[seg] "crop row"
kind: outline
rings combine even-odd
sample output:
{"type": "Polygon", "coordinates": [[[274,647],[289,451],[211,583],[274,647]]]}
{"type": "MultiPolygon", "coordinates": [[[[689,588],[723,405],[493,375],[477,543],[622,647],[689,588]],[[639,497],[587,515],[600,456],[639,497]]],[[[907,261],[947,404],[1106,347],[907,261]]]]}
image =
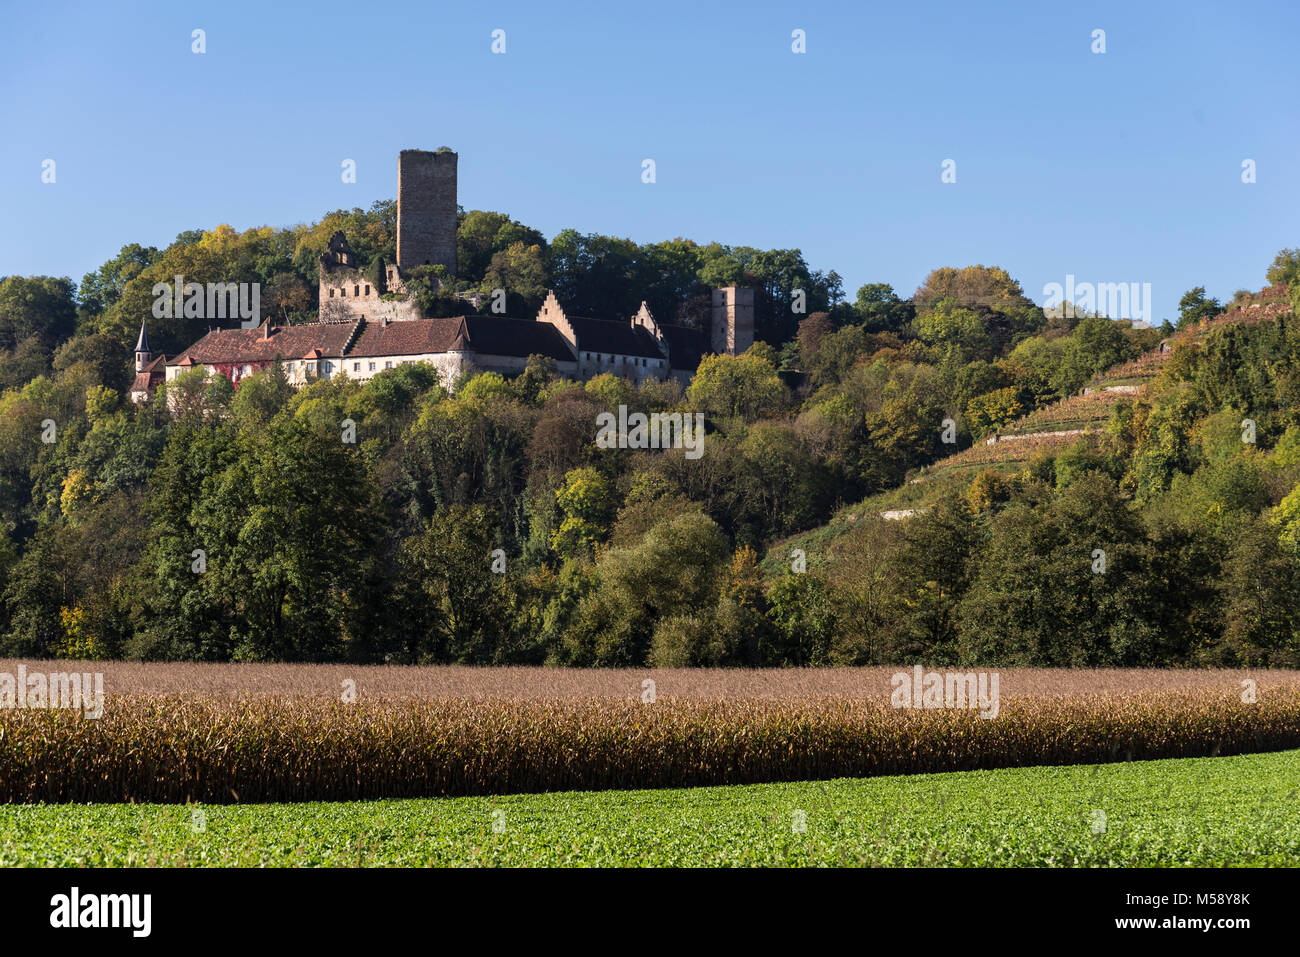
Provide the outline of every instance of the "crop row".
{"type": "Polygon", "coordinates": [[[0,714],[0,802],[293,802],[737,784],[1253,752],[1300,747],[1300,691],[1285,683],[1244,704],[1237,689],[1004,697],[996,718],[985,718],[973,709],[896,709],[881,701],[844,698],[697,700],[661,696],[650,702],[604,698],[359,700],[351,704],[298,695],[232,696],[181,694],[115,696],[97,721],[70,710],[6,710],[0,714]]]}

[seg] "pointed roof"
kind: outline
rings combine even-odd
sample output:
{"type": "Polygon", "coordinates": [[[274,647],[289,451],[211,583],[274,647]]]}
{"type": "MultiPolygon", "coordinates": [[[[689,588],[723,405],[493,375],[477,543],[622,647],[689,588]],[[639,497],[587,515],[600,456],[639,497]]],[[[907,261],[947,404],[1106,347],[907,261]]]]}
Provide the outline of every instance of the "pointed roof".
{"type": "Polygon", "coordinates": [[[147,335],[146,325],[144,320],[142,320],[138,340],[135,349],[135,353],[151,353],[147,335]]]}
{"type": "Polygon", "coordinates": [[[468,350],[468,344],[469,334],[464,317],[462,316],[451,345],[448,347],[448,351],[454,351],[463,352],[468,350]]]}

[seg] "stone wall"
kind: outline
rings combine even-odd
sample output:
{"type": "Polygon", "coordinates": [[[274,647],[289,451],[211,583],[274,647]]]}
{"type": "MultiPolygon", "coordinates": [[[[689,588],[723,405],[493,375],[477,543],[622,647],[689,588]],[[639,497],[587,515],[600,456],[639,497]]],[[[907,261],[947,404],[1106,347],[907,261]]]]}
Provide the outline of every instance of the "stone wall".
{"type": "Polygon", "coordinates": [[[418,302],[412,297],[400,300],[385,300],[376,295],[369,297],[351,297],[352,286],[347,286],[349,296],[329,298],[324,288],[318,317],[320,321],[355,321],[363,318],[369,321],[387,320],[394,321],[421,319],[418,302]]]}

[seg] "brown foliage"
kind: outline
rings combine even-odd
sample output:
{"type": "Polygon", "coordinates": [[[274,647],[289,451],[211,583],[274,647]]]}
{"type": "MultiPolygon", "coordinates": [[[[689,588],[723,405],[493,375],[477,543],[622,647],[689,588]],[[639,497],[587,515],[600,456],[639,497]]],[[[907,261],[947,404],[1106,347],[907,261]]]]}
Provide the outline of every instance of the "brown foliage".
{"type": "Polygon", "coordinates": [[[541,669],[109,664],[101,666],[109,695],[102,718],[88,721],[78,711],[12,710],[0,711],[0,799],[11,802],[130,801],[184,802],[347,800],[589,789],[673,787],[1238,753],[1300,746],[1300,676],[1293,672],[1258,673],[1258,704],[1240,702],[1241,672],[1001,670],[1001,713],[989,720],[970,710],[916,711],[889,707],[891,668],[765,671],[689,670],[579,672],[541,669]],[[356,703],[339,701],[340,681],[356,680],[356,703]],[[642,703],[642,681],[655,680],[658,700],[642,703]]]}

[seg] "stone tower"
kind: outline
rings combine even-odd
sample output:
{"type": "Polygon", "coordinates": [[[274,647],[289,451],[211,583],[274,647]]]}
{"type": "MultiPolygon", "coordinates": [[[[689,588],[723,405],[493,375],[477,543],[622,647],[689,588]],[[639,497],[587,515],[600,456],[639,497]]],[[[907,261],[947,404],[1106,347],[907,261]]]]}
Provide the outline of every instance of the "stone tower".
{"type": "Polygon", "coordinates": [[[399,272],[423,265],[444,265],[453,278],[457,271],[457,154],[445,148],[436,152],[420,150],[402,150],[399,155],[397,207],[397,239],[396,256],[399,272]]]}
{"type": "Polygon", "coordinates": [[[754,289],[747,287],[729,286],[715,289],[712,294],[711,327],[711,346],[714,353],[720,355],[738,355],[746,351],[754,343],[754,289]]]}

